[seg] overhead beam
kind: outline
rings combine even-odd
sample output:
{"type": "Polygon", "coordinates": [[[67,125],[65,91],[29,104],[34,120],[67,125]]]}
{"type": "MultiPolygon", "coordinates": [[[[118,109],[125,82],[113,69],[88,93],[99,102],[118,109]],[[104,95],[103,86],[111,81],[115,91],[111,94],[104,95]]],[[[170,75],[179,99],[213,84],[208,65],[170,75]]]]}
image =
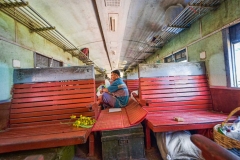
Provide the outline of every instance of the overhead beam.
{"type": "Polygon", "coordinates": [[[41,32],[51,30],[55,30],[55,27],[47,27],[43,28],[31,29],[31,32],[41,32]]]}

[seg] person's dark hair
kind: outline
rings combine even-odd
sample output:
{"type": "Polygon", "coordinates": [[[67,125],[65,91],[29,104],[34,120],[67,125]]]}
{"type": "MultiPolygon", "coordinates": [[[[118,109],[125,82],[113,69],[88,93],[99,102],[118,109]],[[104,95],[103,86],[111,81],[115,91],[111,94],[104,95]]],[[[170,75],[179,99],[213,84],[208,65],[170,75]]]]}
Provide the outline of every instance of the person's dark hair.
{"type": "Polygon", "coordinates": [[[110,73],[114,73],[117,74],[120,78],[120,71],[118,70],[114,70],[110,73]]]}

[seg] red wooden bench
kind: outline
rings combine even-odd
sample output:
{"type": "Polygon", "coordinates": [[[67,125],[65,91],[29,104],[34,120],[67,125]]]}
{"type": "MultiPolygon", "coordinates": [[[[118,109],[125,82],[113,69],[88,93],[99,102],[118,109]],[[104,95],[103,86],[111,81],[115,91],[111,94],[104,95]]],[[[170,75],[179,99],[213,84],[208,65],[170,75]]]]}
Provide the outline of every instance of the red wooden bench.
{"type": "Polygon", "coordinates": [[[42,69],[20,69],[14,70],[14,81],[12,98],[10,110],[10,115],[8,128],[0,132],[0,153],[10,152],[14,151],[36,149],[72,145],[79,144],[87,142],[89,135],[89,156],[93,156],[94,152],[94,137],[91,133],[91,128],[74,128],[69,122],[71,115],[81,115],[94,117],[95,113],[91,110],[91,106],[95,101],[95,91],[94,70],[93,66],[81,66],[79,67],[56,68],[42,69]]]}
{"type": "Polygon", "coordinates": [[[138,90],[139,86],[139,80],[137,79],[127,79],[126,82],[127,88],[128,86],[129,93],[130,93],[135,90],[138,90]]]}
{"type": "Polygon", "coordinates": [[[191,140],[202,152],[203,157],[207,160],[236,160],[240,158],[236,155],[227,150],[211,140],[203,136],[198,134],[195,134],[191,136],[191,140]]]}
{"type": "Polygon", "coordinates": [[[139,74],[135,73],[130,72],[132,73],[127,73],[127,77],[126,82],[125,82],[128,88],[130,94],[132,91],[138,90],[139,86],[139,82],[138,75],[139,74]]]}
{"type": "Polygon", "coordinates": [[[205,66],[203,62],[194,63],[190,63],[185,63],[149,64],[143,64],[139,65],[139,100],[146,103],[143,106],[148,112],[145,122],[146,126],[146,143],[148,150],[151,146],[150,135],[150,129],[154,132],[161,132],[183,130],[206,129],[211,128],[215,125],[224,121],[228,114],[225,114],[214,111],[213,106],[212,97],[209,89],[207,77],[205,73],[205,66]]]}

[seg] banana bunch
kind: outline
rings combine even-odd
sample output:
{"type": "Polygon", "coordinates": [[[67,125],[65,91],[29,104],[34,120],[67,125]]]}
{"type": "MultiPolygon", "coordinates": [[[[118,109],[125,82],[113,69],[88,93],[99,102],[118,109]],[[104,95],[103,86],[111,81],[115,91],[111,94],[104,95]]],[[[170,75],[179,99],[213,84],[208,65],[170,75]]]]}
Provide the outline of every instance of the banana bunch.
{"type": "MultiPolygon", "coordinates": [[[[81,127],[88,128],[92,127],[92,126],[96,121],[96,120],[90,117],[88,117],[80,115],[80,116],[73,124],[73,126],[78,128],[81,127]]],[[[73,115],[69,117],[72,119],[76,119],[76,117],[77,116],[73,115]]]]}

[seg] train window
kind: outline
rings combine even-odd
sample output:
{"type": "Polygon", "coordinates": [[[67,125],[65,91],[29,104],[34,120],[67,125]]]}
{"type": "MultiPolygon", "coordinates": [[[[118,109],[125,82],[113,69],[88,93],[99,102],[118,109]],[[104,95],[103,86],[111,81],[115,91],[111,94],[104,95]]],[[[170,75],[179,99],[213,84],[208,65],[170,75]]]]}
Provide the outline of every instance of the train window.
{"type": "Polygon", "coordinates": [[[226,60],[225,62],[227,78],[227,86],[232,87],[240,87],[240,63],[239,65],[240,59],[240,23],[228,28],[223,30],[223,37],[224,51],[224,55],[226,60]]]}
{"type": "Polygon", "coordinates": [[[233,44],[232,45],[232,50],[233,54],[232,52],[233,56],[232,55],[233,59],[234,62],[232,63],[235,64],[233,67],[235,75],[234,78],[236,87],[240,87],[240,62],[239,64],[240,60],[240,42],[237,43],[233,44]]]}
{"type": "Polygon", "coordinates": [[[55,67],[62,67],[63,65],[63,63],[52,58],[47,57],[35,52],[34,53],[34,67],[36,68],[40,68],[55,67]]]}
{"type": "Polygon", "coordinates": [[[164,63],[177,62],[187,62],[187,56],[186,49],[183,49],[179,51],[174,53],[173,54],[168,56],[164,58],[164,63]]]}

